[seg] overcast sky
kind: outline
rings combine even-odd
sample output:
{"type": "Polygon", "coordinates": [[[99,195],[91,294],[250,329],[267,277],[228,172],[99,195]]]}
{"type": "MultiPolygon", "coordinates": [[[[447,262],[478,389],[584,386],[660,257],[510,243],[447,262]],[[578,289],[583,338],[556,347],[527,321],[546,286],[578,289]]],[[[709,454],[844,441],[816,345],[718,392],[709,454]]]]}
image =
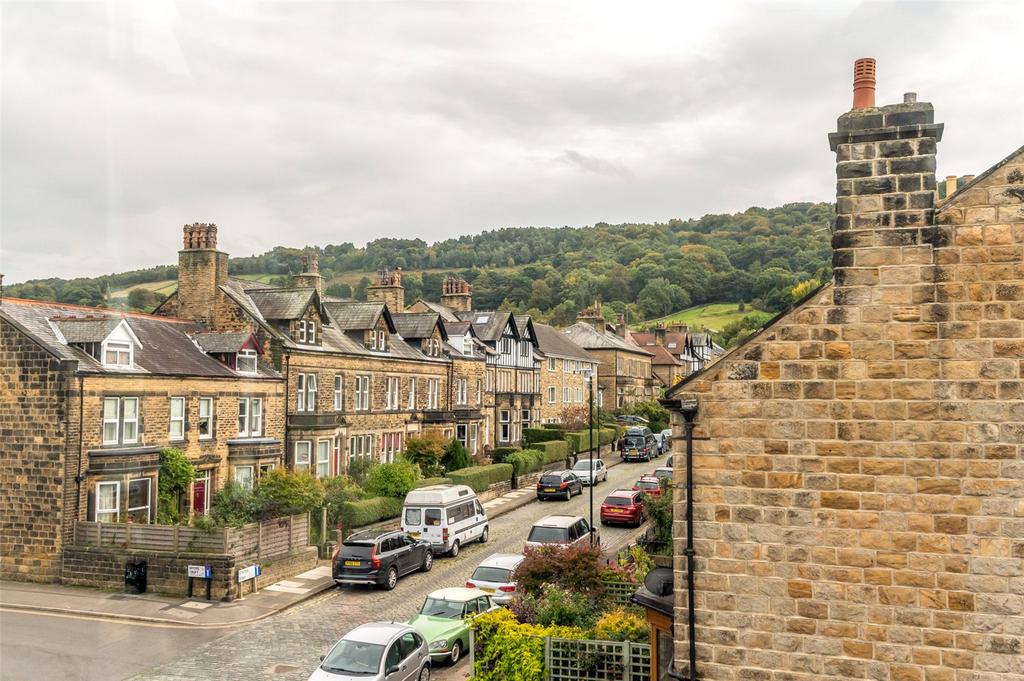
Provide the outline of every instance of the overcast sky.
{"type": "Polygon", "coordinates": [[[275,246],[363,242],[380,237],[420,237],[428,241],[505,226],[584,226],[595,222],[658,221],[799,201],[832,200],[835,164],[825,137],[851,103],[852,63],[859,56],[878,58],[878,104],[900,102],[904,91],[917,91],[947,126],[939,150],[939,175],[979,173],[1024,143],[1023,2],[634,2],[224,2],[2,2],[0,269],[9,284],[35,277],[93,275],[175,262],[184,222],[217,222],[221,248],[237,257],[275,246]]]}

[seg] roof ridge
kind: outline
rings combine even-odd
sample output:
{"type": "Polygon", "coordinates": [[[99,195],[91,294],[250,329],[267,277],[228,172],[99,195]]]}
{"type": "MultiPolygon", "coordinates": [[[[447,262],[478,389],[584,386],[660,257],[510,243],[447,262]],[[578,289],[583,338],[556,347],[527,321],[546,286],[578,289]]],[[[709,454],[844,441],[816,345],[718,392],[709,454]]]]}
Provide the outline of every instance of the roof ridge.
{"type": "Polygon", "coordinates": [[[109,308],[101,308],[67,303],[10,297],[5,296],[0,301],[0,308],[4,304],[9,302],[17,304],[44,307],[54,307],[59,309],[93,311],[100,314],[106,319],[112,318],[106,315],[120,315],[126,317],[149,319],[185,324],[195,323],[190,320],[146,313],[117,310],[109,308]]]}

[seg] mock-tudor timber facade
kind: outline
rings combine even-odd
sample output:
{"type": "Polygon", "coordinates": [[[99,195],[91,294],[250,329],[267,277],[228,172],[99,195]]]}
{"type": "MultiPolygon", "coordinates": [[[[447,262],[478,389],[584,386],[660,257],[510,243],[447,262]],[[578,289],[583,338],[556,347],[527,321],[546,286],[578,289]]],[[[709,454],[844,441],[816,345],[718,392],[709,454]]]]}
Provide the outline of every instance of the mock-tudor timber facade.
{"type": "MultiPolygon", "coordinates": [[[[944,127],[934,122],[932,107],[909,94],[903,104],[858,108],[842,115],[829,139],[837,158],[837,220],[833,239],[835,280],[768,325],[761,333],[669,391],[665,403],[675,410],[675,666],[681,678],[734,681],[740,679],[870,679],[926,681],[1018,681],[1024,677],[1024,146],[935,205],[936,148],[944,127]],[[687,600],[685,415],[695,419],[693,469],[694,601],[687,600]],[[689,668],[688,608],[696,608],[696,670],[689,668]]],[[[858,76],[874,75],[874,62],[858,64],[858,76]]]]}

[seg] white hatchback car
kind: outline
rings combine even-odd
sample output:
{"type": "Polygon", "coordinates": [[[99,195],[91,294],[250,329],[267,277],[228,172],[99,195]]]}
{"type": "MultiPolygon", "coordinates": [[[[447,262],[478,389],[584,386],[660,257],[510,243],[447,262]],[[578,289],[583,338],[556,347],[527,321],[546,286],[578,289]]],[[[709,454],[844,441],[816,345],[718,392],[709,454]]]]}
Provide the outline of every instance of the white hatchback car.
{"type": "Polygon", "coordinates": [[[572,471],[585,485],[591,485],[591,474],[595,485],[607,480],[608,476],[608,471],[603,460],[599,459],[587,459],[579,459],[573,467],[572,471]]]}
{"type": "Polygon", "coordinates": [[[307,681],[430,681],[430,659],[427,644],[423,636],[410,625],[390,622],[378,622],[361,625],[352,630],[333,646],[307,681]]]}

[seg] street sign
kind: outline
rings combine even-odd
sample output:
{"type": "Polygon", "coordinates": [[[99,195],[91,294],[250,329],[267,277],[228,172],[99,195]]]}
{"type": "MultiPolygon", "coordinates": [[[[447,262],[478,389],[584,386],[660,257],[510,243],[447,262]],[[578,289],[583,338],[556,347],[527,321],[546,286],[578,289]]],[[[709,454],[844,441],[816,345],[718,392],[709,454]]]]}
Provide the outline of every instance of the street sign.
{"type": "Polygon", "coordinates": [[[241,583],[255,578],[260,575],[261,570],[259,565],[253,565],[248,567],[240,569],[238,572],[238,582],[241,583]]]}
{"type": "Polygon", "coordinates": [[[187,565],[187,576],[190,578],[195,578],[210,579],[212,575],[212,570],[210,566],[200,565],[187,565]]]}

